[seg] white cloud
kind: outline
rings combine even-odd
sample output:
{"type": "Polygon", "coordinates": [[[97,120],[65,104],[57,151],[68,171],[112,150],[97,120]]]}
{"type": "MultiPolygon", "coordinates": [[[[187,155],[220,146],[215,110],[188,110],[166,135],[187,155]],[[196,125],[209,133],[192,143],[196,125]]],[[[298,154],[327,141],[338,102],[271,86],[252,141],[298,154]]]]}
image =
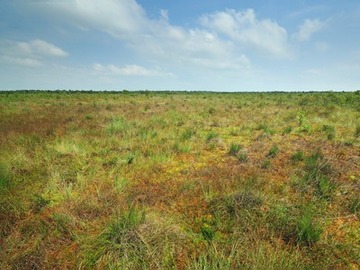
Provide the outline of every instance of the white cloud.
{"type": "Polygon", "coordinates": [[[275,22],[268,19],[261,20],[257,20],[254,10],[250,9],[240,12],[230,9],[225,11],[212,13],[213,14],[204,15],[200,20],[201,24],[206,27],[217,33],[224,35],[235,43],[243,46],[247,46],[248,50],[254,47],[265,52],[278,56],[286,57],[290,54],[287,42],[287,31],[275,22]]]}
{"type": "Polygon", "coordinates": [[[161,9],[160,12],[162,17],[167,21],[169,18],[168,14],[168,10],[161,9]]]}
{"type": "Polygon", "coordinates": [[[162,61],[176,65],[180,63],[188,63],[203,66],[204,62],[211,67],[217,68],[241,68],[244,64],[247,68],[250,62],[245,55],[236,45],[232,40],[225,40],[219,37],[212,29],[186,28],[170,24],[169,21],[169,13],[165,10],[161,10],[160,15],[158,19],[150,19],[142,7],[134,0],[124,0],[120,1],[112,0],[103,1],[95,0],[66,0],[62,1],[48,0],[44,0],[36,4],[47,14],[52,11],[55,16],[84,29],[96,29],[107,33],[121,40],[129,47],[138,52],[143,53],[147,58],[152,57],[154,61],[162,61]]]}
{"type": "Polygon", "coordinates": [[[44,63],[39,60],[34,58],[24,57],[8,56],[4,55],[6,56],[0,56],[2,57],[0,59],[4,62],[17,65],[29,67],[39,67],[43,65],[43,64],[44,63]]]}
{"type": "Polygon", "coordinates": [[[104,65],[97,63],[93,65],[93,69],[98,72],[114,74],[126,76],[150,76],[148,77],[157,76],[174,76],[170,73],[168,73],[160,71],[161,70],[148,69],[144,67],[137,65],[128,65],[121,67],[112,64],[108,65],[104,65]]]}
{"type": "Polygon", "coordinates": [[[45,62],[49,56],[54,57],[64,57],[68,55],[68,53],[56,46],[50,43],[40,39],[36,39],[28,42],[4,41],[0,42],[0,50],[1,60],[6,63],[24,66],[32,67],[36,67],[43,66],[45,62]]]}
{"type": "Polygon", "coordinates": [[[303,24],[299,26],[299,30],[298,31],[295,35],[295,38],[300,41],[306,41],[310,39],[313,34],[321,30],[325,27],[326,23],[327,22],[323,22],[318,19],[312,19],[314,20],[308,19],[306,19],[303,24]]]}
{"type": "Polygon", "coordinates": [[[60,14],[64,14],[68,17],[63,19],[69,19],[79,27],[83,29],[87,29],[91,28],[100,29],[111,34],[112,35],[121,38],[128,38],[129,33],[133,35],[140,34],[147,26],[147,21],[145,12],[141,6],[134,0],[120,0],[122,1],[112,0],[103,1],[97,0],[65,0],[61,1],[55,0],[44,0],[35,4],[45,12],[52,11],[58,15],[60,14]]]}
{"type": "Polygon", "coordinates": [[[43,40],[37,39],[35,40],[33,40],[26,44],[25,42],[25,46],[27,47],[30,47],[30,49],[32,52],[44,55],[59,57],[63,57],[68,56],[68,53],[63,50],[60,48],[50,43],[43,40]]]}

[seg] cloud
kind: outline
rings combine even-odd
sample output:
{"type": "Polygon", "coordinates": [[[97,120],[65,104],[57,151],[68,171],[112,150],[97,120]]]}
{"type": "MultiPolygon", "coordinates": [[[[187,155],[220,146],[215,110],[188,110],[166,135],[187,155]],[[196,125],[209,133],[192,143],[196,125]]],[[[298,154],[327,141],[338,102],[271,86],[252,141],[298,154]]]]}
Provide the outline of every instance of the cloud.
{"type": "Polygon", "coordinates": [[[112,64],[108,65],[103,65],[101,64],[97,63],[93,65],[93,69],[98,72],[114,74],[126,76],[146,76],[150,77],[157,76],[173,76],[173,74],[164,72],[158,70],[148,69],[144,67],[138,65],[132,64],[134,65],[126,65],[122,67],[117,66],[112,64]]]}
{"type": "Polygon", "coordinates": [[[309,40],[314,33],[318,32],[324,28],[326,24],[326,22],[323,22],[318,19],[306,19],[303,24],[299,26],[299,30],[298,31],[295,35],[295,38],[300,41],[305,41],[309,40]]]}
{"type": "Polygon", "coordinates": [[[112,0],[103,1],[95,0],[65,0],[61,1],[49,0],[43,0],[32,4],[27,4],[37,8],[45,14],[53,13],[55,17],[81,29],[103,31],[120,40],[129,48],[157,62],[161,61],[175,65],[185,63],[201,66],[208,65],[212,68],[237,68],[248,67],[250,62],[245,53],[240,50],[232,40],[225,40],[221,38],[212,29],[200,28],[186,28],[169,23],[169,13],[165,10],[160,10],[160,18],[150,19],[143,8],[134,0],[124,0],[120,1],[112,0]]]}
{"type": "Polygon", "coordinates": [[[130,33],[133,36],[141,33],[147,26],[148,21],[147,21],[145,12],[141,6],[134,0],[120,0],[122,1],[112,0],[103,1],[97,0],[65,0],[61,1],[55,0],[43,0],[30,5],[46,13],[50,12],[54,13],[54,16],[59,19],[69,19],[71,23],[75,23],[80,29],[99,29],[119,38],[127,39],[130,33]]]}
{"type": "Polygon", "coordinates": [[[201,17],[200,21],[203,26],[208,28],[215,32],[223,35],[242,47],[247,46],[248,51],[252,47],[270,54],[277,56],[285,57],[289,56],[289,48],[287,42],[287,31],[275,22],[269,19],[257,20],[254,10],[250,9],[243,11],[238,11],[231,9],[228,10],[205,15],[201,17]]]}
{"type": "Polygon", "coordinates": [[[60,48],[50,43],[43,40],[37,39],[26,43],[27,42],[19,42],[18,44],[19,48],[24,50],[27,52],[35,54],[45,55],[58,57],[62,57],[69,56],[67,55],[69,54],[60,48]]]}
{"type": "Polygon", "coordinates": [[[50,43],[40,39],[36,39],[28,42],[6,41],[0,41],[0,56],[1,61],[6,63],[30,67],[39,67],[44,65],[48,57],[64,57],[68,55],[68,53],[56,46],[50,43]]]}

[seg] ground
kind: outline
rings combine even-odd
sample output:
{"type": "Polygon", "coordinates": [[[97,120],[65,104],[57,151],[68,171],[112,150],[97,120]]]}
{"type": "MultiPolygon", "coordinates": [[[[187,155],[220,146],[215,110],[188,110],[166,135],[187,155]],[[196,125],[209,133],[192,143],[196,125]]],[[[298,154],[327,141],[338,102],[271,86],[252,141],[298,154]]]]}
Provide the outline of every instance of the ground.
{"type": "Polygon", "coordinates": [[[196,92],[73,92],[61,91],[49,92],[0,92],[0,264],[2,269],[147,269],[309,269],[359,269],[360,249],[360,92],[340,93],[218,93],[196,92]]]}

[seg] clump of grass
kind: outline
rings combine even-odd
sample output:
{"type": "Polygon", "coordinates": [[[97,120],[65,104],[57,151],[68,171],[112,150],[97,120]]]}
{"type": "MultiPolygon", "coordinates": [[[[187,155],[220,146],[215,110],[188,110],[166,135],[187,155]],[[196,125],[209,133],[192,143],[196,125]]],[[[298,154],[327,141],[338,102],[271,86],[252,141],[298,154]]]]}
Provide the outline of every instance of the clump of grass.
{"type": "Polygon", "coordinates": [[[200,223],[200,232],[203,238],[208,241],[212,241],[215,237],[216,233],[215,224],[216,226],[216,221],[212,215],[207,215],[202,217],[196,222],[200,223]]]}
{"type": "Polygon", "coordinates": [[[288,126],[284,128],[282,132],[283,136],[285,134],[288,134],[292,132],[293,128],[294,127],[288,126]]]}
{"type": "Polygon", "coordinates": [[[233,218],[241,216],[241,211],[246,210],[253,209],[259,207],[262,203],[262,199],[251,192],[245,191],[246,192],[241,192],[223,196],[217,197],[210,201],[209,206],[210,211],[216,216],[222,217],[227,216],[233,218]]]}
{"type": "Polygon", "coordinates": [[[32,207],[34,212],[37,213],[38,213],[51,202],[49,201],[51,200],[44,198],[42,195],[36,194],[35,193],[33,203],[33,207],[32,207]]]}
{"type": "Polygon", "coordinates": [[[333,126],[329,125],[323,125],[322,130],[326,135],[328,140],[331,140],[335,138],[335,128],[333,126]]]}
{"type": "Polygon", "coordinates": [[[288,205],[278,204],[280,205],[275,205],[271,207],[267,216],[268,222],[272,230],[282,238],[285,242],[289,243],[295,241],[296,237],[296,233],[297,229],[295,220],[297,215],[295,207],[286,206],[288,205]]]}
{"type": "Polygon", "coordinates": [[[255,129],[256,130],[262,130],[266,133],[272,135],[276,132],[268,126],[268,125],[264,123],[260,123],[255,129]]]}
{"type": "Polygon", "coordinates": [[[240,151],[237,156],[240,162],[245,163],[248,161],[248,156],[246,152],[244,151],[240,151]]]}
{"type": "Polygon", "coordinates": [[[310,156],[305,159],[305,174],[302,180],[311,187],[315,189],[317,195],[322,198],[329,200],[333,194],[335,188],[335,184],[331,177],[332,170],[329,164],[324,158],[321,153],[317,152],[310,156]]]}
{"type": "Polygon", "coordinates": [[[108,267],[112,264],[116,264],[116,262],[120,262],[124,259],[129,266],[133,264],[138,265],[142,260],[144,255],[145,245],[137,233],[140,225],[144,223],[145,219],[145,212],[132,205],[129,210],[122,213],[115,217],[111,222],[107,224],[103,231],[89,247],[85,255],[83,265],[92,268],[101,262],[106,264],[108,267]]]}
{"type": "Polygon", "coordinates": [[[110,123],[107,128],[107,131],[111,134],[124,134],[128,132],[129,126],[128,122],[122,117],[113,117],[110,122],[110,123]]]}
{"type": "Polygon", "coordinates": [[[180,144],[179,142],[175,142],[172,148],[174,152],[179,154],[180,153],[186,153],[190,151],[190,147],[187,145],[180,144]]]}
{"type": "Polygon", "coordinates": [[[3,162],[0,161],[0,194],[9,188],[11,181],[11,179],[9,169],[7,165],[3,162]]]}
{"type": "Polygon", "coordinates": [[[219,134],[213,131],[211,131],[207,134],[206,138],[206,142],[209,142],[214,139],[219,138],[219,134]]]}
{"type": "Polygon", "coordinates": [[[349,205],[349,208],[350,212],[358,216],[360,216],[360,198],[358,197],[354,198],[351,198],[349,205]]]}
{"type": "Polygon", "coordinates": [[[302,151],[298,151],[296,152],[291,156],[291,160],[295,162],[298,162],[303,161],[305,156],[303,152],[302,151]]]}
{"type": "Polygon", "coordinates": [[[228,153],[233,156],[237,156],[235,155],[241,150],[242,146],[238,144],[234,143],[233,142],[230,146],[229,152],[228,153]]]}
{"type": "Polygon", "coordinates": [[[208,113],[210,114],[214,114],[216,111],[216,109],[212,107],[208,109],[208,113]]]}
{"type": "Polygon", "coordinates": [[[119,193],[124,191],[129,182],[126,178],[119,178],[117,175],[114,180],[114,186],[117,192],[119,192],[119,193]]]}
{"type": "Polygon", "coordinates": [[[360,126],[358,125],[355,130],[354,135],[355,138],[359,138],[360,136],[360,126]]]}
{"type": "Polygon", "coordinates": [[[184,141],[190,140],[196,133],[196,131],[190,128],[189,128],[184,131],[183,132],[180,137],[181,140],[184,141]]]}
{"type": "Polygon", "coordinates": [[[267,157],[271,157],[272,158],[276,156],[279,152],[280,150],[277,145],[274,145],[269,151],[267,155],[267,157]]]}
{"type": "Polygon", "coordinates": [[[265,159],[261,164],[260,166],[262,169],[266,169],[270,168],[271,164],[271,161],[269,159],[265,159]]]}
{"type": "Polygon", "coordinates": [[[303,213],[300,217],[297,222],[297,242],[300,244],[304,244],[310,246],[316,243],[320,238],[322,231],[322,230],[319,225],[315,224],[313,213],[313,207],[310,203],[309,205],[304,206],[303,213]]]}

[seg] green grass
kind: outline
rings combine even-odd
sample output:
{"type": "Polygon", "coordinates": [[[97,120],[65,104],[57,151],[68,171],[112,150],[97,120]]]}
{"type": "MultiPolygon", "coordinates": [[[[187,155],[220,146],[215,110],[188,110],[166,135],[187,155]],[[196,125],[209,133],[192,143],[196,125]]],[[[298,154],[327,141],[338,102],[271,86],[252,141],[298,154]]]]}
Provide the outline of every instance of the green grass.
{"type": "Polygon", "coordinates": [[[198,92],[94,92],[60,91],[48,92],[0,92],[0,153],[0,269],[357,269],[359,265],[359,174],[357,158],[360,150],[359,131],[360,122],[359,93],[220,93],[198,92]]]}

